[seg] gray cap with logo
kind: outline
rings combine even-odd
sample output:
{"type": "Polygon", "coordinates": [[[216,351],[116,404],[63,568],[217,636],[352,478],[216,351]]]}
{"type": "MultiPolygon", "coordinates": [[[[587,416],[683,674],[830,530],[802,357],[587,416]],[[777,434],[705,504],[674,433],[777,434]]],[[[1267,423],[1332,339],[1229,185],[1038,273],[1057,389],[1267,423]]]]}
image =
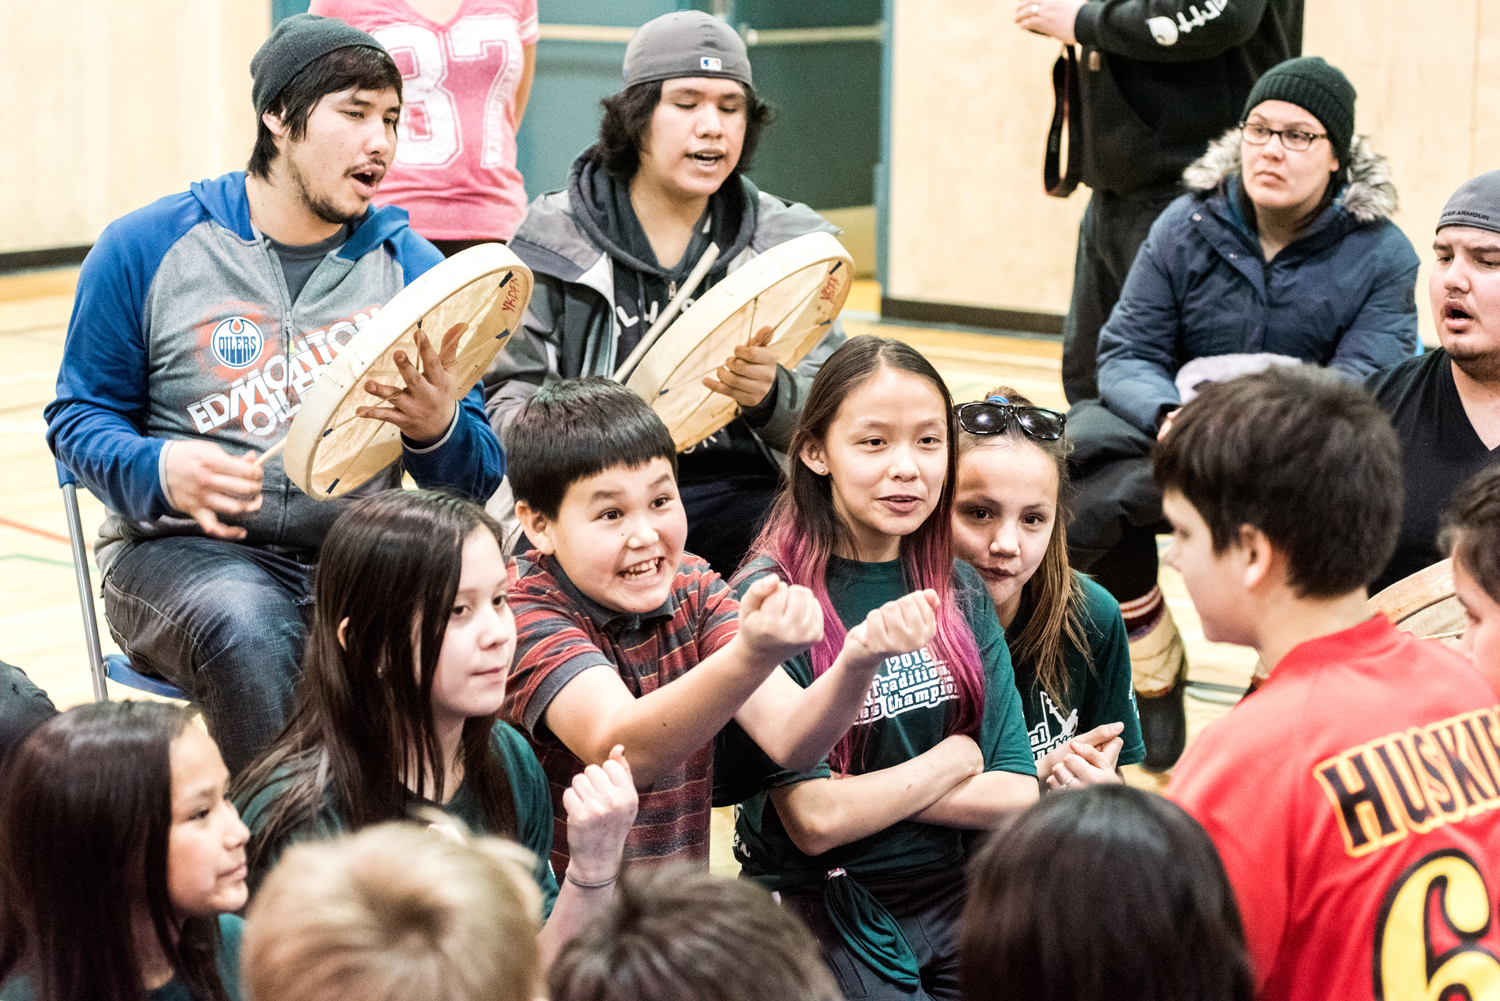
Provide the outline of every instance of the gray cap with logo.
{"type": "Polygon", "coordinates": [[[1465,226],[1500,233],[1500,170],[1493,170],[1466,181],[1452,195],[1443,209],[1437,224],[1438,231],[1447,226],[1465,226]]]}
{"type": "Polygon", "coordinates": [[[686,77],[709,77],[735,80],[748,87],[752,86],[751,66],[745,44],[737,32],[722,20],[702,11],[688,10],[665,14],[646,23],[635,32],[627,46],[622,69],[625,88],[639,84],[686,77]]]}

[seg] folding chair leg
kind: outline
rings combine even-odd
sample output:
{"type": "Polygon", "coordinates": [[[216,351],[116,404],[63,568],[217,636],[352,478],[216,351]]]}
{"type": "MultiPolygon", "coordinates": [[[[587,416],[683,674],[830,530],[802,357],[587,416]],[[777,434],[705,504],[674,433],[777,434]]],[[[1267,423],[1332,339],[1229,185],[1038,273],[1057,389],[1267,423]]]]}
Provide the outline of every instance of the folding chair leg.
{"type": "Polygon", "coordinates": [[[107,674],[103,658],[94,607],[88,553],[83,540],[83,531],[74,482],[62,486],[77,585],[90,667],[95,702],[108,701],[107,674]]]}

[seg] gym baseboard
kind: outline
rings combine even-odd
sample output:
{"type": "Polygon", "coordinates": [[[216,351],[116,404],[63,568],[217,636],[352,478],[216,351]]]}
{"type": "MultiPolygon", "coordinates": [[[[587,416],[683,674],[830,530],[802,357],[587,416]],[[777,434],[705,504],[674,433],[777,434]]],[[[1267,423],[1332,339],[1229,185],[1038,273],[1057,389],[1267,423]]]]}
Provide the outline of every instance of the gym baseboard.
{"type": "Polygon", "coordinates": [[[880,312],[884,319],[918,322],[950,324],[987,329],[1061,335],[1063,331],[1064,314],[994,308],[923,300],[901,299],[882,296],[880,312]]]}
{"type": "Polygon", "coordinates": [[[80,264],[84,259],[91,248],[92,244],[9,252],[0,252],[0,274],[30,270],[80,264]]]}

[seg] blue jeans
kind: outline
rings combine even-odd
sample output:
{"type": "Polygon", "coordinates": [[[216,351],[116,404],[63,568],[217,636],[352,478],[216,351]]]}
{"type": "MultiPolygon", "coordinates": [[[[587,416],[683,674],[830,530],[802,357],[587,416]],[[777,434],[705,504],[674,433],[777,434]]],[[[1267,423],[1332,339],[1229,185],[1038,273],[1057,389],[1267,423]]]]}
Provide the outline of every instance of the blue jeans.
{"type": "Polygon", "coordinates": [[[189,694],[198,705],[231,773],[239,773],[275,738],[289,717],[313,602],[313,564],[239,543],[184,535],[135,542],[113,562],[103,588],[107,621],[112,634],[139,671],[158,674],[189,694]]]}

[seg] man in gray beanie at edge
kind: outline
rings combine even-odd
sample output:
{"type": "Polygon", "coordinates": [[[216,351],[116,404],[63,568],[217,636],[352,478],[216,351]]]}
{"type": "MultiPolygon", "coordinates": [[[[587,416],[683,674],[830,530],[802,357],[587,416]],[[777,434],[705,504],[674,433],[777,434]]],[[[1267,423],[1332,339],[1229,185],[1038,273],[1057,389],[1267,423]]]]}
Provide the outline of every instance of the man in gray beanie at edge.
{"type": "MultiPolygon", "coordinates": [[[[700,296],[735,268],[777,244],[809,232],[838,230],[810,209],[763,193],[744,175],[772,111],[756,94],[748,52],[740,36],[721,19],[689,9],[660,16],[637,29],[624,54],[622,91],[606,99],[598,141],[575,159],[566,188],[535,199],[509,245],[532,269],[537,285],[522,329],[513,336],[484,379],[493,426],[501,434],[542,382],[577,376],[611,375],[667,306],[711,244],[719,255],[694,294],[700,296]]],[[[679,457],[679,486],[689,525],[687,547],[727,578],[735,571],[763,522],[778,485],[778,454],[787,448],[813,374],[844,336],[838,322],[794,372],[780,367],[771,349],[742,344],[704,384],[738,402],[742,414],[726,427],[679,457]]]]}
{"type": "Polygon", "coordinates": [[[432,245],[409,229],[405,210],[371,205],[394,154],[402,84],[399,68],[373,38],[336,19],[299,15],[283,20],[250,63],[257,135],[247,170],[196,183],[110,224],[83,263],[54,401],[46,409],[49,445],[60,460],[110,511],[95,547],[109,628],[137,671],[166,678],[198,704],[231,772],[239,772],[276,736],[289,716],[312,603],[312,576],[327,527],[359,495],[400,485],[403,468],[421,483],[483,502],[500,484],[504,460],[476,391],[455,407],[449,394],[455,343],[421,344],[422,374],[408,374],[406,389],[368,384],[391,404],[369,414],[402,429],[403,456],[348,497],[318,503],[290,483],[279,456],[257,465],[256,457],[281,442],[311,387],[360,326],[402,288],[442,259],[432,245]]]}
{"type": "Polygon", "coordinates": [[[1435,261],[1429,282],[1431,310],[1441,347],[1372,376],[1367,385],[1387,412],[1402,442],[1405,504],[1397,551],[1381,578],[1371,586],[1371,594],[1447,556],[1438,547],[1439,522],[1456,489],[1478,471],[1496,461],[1500,444],[1500,169],[1471,178],[1454,192],[1439,217],[1434,245],[1435,261]]]}

